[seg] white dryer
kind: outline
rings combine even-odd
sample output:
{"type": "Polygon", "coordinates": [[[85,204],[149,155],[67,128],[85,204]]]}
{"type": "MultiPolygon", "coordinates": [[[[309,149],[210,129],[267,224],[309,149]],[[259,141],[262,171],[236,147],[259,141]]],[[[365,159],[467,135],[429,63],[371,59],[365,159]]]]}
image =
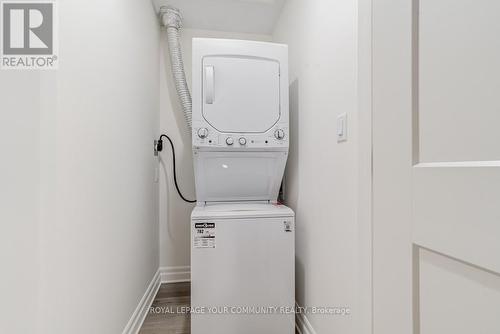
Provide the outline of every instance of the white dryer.
{"type": "Polygon", "coordinates": [[[191,226],[192,334],[294,334],[294,213],[289,208],[276,204],[287,158],[289,141],[288,96],[288,53],[286,45],[263,42],[193,38],[193,105],[192,112],[193,128],[192,135],[197,205],[192,214],[191,226]]]}
{"type": "Polygon", "coordinates": [[[287,45],[261,42],[217,39],[195,38],[193,42],[193,107],[192,111],[193,125],[192,138],[197,202],[255,201],[276,201],[284,171],[289,147],[288,90],[288,50],[287,45]]]}

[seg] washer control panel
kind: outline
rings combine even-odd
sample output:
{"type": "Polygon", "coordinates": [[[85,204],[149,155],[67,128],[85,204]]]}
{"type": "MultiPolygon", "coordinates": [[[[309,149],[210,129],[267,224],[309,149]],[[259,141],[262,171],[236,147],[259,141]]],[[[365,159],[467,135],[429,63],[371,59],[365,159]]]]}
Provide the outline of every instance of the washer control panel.
{"type": "Polygon", "coordinates": [[[265,133],[254,134],[250,133],[221,133],[215,130],[203,127],[193,129],[193,145],[199,147],[208,147],[231,148],[243,149],[244,148],[253,149],[251,148],[260,149],[265,148],[288,147],[288,128],[284,127],[283,128],[279,127],[274,128],[265,133]]]}

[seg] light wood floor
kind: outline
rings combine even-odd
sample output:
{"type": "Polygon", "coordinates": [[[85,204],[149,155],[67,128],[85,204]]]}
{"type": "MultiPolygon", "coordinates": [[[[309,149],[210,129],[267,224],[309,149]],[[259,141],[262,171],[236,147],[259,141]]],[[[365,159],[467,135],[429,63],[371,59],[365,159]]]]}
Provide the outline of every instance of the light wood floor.
{"type": "Polygon", "coordinates": [[[147,316],[138,334],[190,334],[190,316],[182,312],[181,308],[190,306],[190,282],[178,283],[162,284],[158,292],[147,316]]]}

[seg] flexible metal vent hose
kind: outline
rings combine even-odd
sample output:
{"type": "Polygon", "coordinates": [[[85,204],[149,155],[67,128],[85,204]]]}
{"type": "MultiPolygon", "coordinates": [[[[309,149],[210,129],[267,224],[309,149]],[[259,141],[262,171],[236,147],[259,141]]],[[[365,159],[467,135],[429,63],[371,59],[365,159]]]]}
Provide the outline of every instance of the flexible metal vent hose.
{"type": "Polygon", "coordinates": [[[165,6],[160,8],[160,16],[163,24],[167,30],[167,36],[172,72],[176,89],[184,115],[184,116],[190,130],[192,126],[192,101],[186,79],[180,43],[180,30],[182,26],[182,17],[178,9],[169,6],[165,6]]]}

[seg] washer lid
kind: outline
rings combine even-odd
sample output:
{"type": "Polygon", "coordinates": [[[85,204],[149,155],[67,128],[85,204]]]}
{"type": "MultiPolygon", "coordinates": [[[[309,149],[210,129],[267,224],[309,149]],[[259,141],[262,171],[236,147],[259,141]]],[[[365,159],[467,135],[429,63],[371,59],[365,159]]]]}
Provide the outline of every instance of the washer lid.
{"type": "Polygon", "coordinates": [[[285,167],[287,156],[287,151],[266,151],[262,152],[248,151],[201,151],[194,151],[194,165],[197,202],[238,202],[261,201],[276,201],[279,191],[285,167]]]}
{"type": "Polygon", "coordinates": [[[237,56],[204,56],[202,70],[203,83],[202,87],[203,93],[202,109],[205,120],[218,131],[226,133],[263,133],[271,129],[280,119],[280,65],[278,61],[266,58],[237,56]]]}
{"type": "Polygon", "coordinates": [[[238,218],[242,219],[249,218],[261,218],[284,217],[293,217],[294,213],[291,209],[283,205],[247,203],[236,203],[232,204],[210,204],[195,207],[192,213],[191,217],[196,220],[207,219],[219,219],[238,218]]]}

